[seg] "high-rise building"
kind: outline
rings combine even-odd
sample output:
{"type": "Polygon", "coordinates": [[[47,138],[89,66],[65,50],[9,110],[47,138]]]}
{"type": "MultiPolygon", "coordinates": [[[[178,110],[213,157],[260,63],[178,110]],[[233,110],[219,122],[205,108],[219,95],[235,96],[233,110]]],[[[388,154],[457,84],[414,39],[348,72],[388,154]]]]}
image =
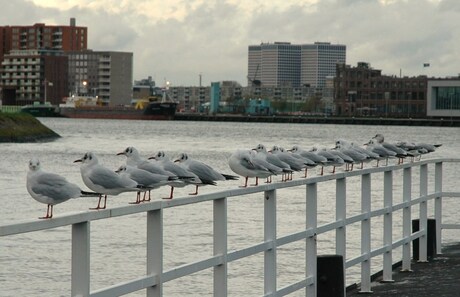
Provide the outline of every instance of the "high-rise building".
{"type": "Polygon", "coordinates": [[[294,87],[298,87],[300,84],[300,45],[292,45],[288,42],[276,42],[272,44],[268,43],[263,43],[257,46],[249,46],[248,65],[248,85],[258,85],[262,84],[266,86],[281,86],[288,85],[294,87]]]}
{"type": "Polygon", "coordinates": [[[0,63],[3,59],[3,56],[13,50],[45,49],[50,50],[74,51],[87,50],[87,27],[76,26],[75,18],[71,18],[69,26],[55,25],[46,25],[43,23],[37,23],[31,26],[0,26],[0,63]]]}
{"type": "Polygon", "coordinates": [[[335,45],[324,42],[319,42],[312,44],[295,45],[288,42],[276,42],[274,43],[263,43],[259,45],[251,45],[248,49],[248,86],[264,86],[281,87],[286,86],[295,87],[299,87],[303,85],[308,85],[312,87],[322,88],[325,84],[326,76],[335,75],[335,67],[337,63],[344,64],[346,61],[346,45],[335,45]]]}
{"type": "Polygon", "coordinates": [[[346,46],[338,44],[331,44],[327,42],[316,42],[313,44],[305,44],[301,46],[301,76],[300,80],[302,85],[309,85],[312,87],[321,88],[325,87],[326,79],[327,76],[334,76],[336,72],[336,64],[346,64],[346,46]]]}

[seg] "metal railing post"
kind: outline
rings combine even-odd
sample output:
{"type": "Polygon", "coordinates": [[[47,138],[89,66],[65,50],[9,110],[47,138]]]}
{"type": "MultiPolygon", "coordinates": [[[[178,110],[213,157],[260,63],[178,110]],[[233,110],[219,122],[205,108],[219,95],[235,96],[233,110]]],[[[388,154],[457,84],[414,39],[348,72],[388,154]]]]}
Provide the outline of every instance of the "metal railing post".
{"type": "Polygon", "coordinates": [[[71,279],[71,296],[76,297],[84,297],[89,296],[90,286],[90,222],[77,223],[72,225],[72,240],[71,279]]]}
{"type": "Polygon", "coordinates": [[[411,241],[407,239],[409,239],[411,235],[411,208],[409,204],[411,200],[411,167],[403,168],[403,202],[407,203],[402,210],[403,214],[403,237],[406,241],[402,247],[402,257],[403,255],[402,264],[402,271],[411,271],[411,241]]]}
{"type": "Polygon", "coordinates": [[[264,193],[264,242],[271,242],[272,248],[264,252],[264,295],[267,296],[276,292],[277,288],[277,268],[276,257],[277,253],[276,240],[276,194],[275,190],[271,190],[264,193]]]}
{"type": "MultiPolygon", "coordinates": [[[[427,262],[427,252],[428,232],[427,209],[427,201],[421,201],[419,208],[419,215],[420,219],[419,222],[420,226],[419,230],[424,230],[425,233],[426,234],[419,238],[419,262],[427,262]]],[[[420,196],[426,196],[428,191],[428,185],[427,183],[428,179],[427,164],[420,165],[420,196]]]]}
{"type": "Polygon", "coordinates": [[[392,247],[393,237],[393,209],[392,211],[393,203],[393,171],[384,171],[384,208],[387,210],[383,218],[384,229],[383,232],[383,242],[384,246],[388,249],[383,255],[383,282],[392,282],[392,257],[393,251],[392,247]]]}
{"type": "Polygon", "coordinates": [[[228,285],[227,278],[228,273],[227,258],[227,248],[228,250],[227,235],[228,228],[227,225],[227,198],[223,198],[214,200],[213,205],[213,252],[214,256],[221,255],[223,258],[223,264],[214,267],[213,274],[213,283],[214,295],[212,295],[216,297],[223,296],[221,297],[227,296],[228,285]]]}
{"type": "Polygon", "coordinates": [[[361,287],[360,292],[365,293],[371,292],[371,259],[370,255],[371,249],[371,220],[370,216],[371,206],[371,178],[370,174],[363,174],[361,177],[361,212],[367,215],[365,219],[361,221],[361,254],[365,256],[365,260],[361,264],[361,287]]]}
{"type": "Polygon", "coordinates": [[[435,213],[436,235],[436,254],[441,254],[442,234],[442,194],[441,196],[442,188],[442,162],[440,162],[435,164],[435,192],[440,194],[435,198],[435,213]]]}
{"type": "Polygon", "coordinates": [[[316,235],[317,223],[317,186],[317,183],[307,184],[306,191],[306,230],[315,230],[314,234],[306,238],[306,278],[313,276],[314,278],[314,283],[306,287],[306,296],[317,296],[317,249],[316,235]]]}
{"type": "Polygon", "coordinates": [[[341,178],[336,180],[336,221],[343,221],[344,225],[336,229],[336,254],[342,255],[344,260],[346,259],[346,227],[345,223],[346,217],[346,178],[341,178]]]}
{"type": "Polygon", "coordinates": [[[157,281],[157,285],[147,288],[147,297],[161,297],[163,293],[163,284],[162,280],[163,266],[163,212],[162,208],[157,210],[152,210],[147,212],[147,275],[156,275],[157,281]]]}

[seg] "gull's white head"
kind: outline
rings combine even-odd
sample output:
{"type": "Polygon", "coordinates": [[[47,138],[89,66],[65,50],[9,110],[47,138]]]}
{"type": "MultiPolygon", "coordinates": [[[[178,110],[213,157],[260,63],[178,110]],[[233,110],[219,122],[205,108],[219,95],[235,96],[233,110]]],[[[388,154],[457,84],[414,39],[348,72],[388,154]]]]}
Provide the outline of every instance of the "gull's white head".
{"type": "Polygon", "coordinates": [[[252,149],[258,152],[265,152],[267,151],[265,145],[261,144],[259,144],[255,147],[257,148],[252,149]]]}
{"type": "Polygon", "coordinates": [[[177,159],[176,158],[175,162],[184,162],[188,160],[189,158],[187,154],[185,153],[181,153],[177,159]]]}
{"type": "Polygon", "coordinates": [[[136,157],[139,156],[139,153],[137,149],[133,147],[127,147],[125,150],[117,154],[118,155],[124,155],[128,158],[132,157],[136,157]]]}
{"type": "Polygon", "coordinates": [[[165,152],[163,151],[159,151],[152,157],[148,159],[163,160],[167,158],[165,152]]]}
{"type": "Polygon", "coordinates": [[[73,161],[75,162],[73,163],[80,162],[85,165],[96,164],[98,163],[98,160],[96,156],[93,152],[87,152],[83,157],[83,158],[73,161]]]}
{"type": "Polygon", "coordinates": [[[37,171],[41,169],[40,161],[36,158],[32,158],[29,162],[29,169],[32,171],[37,171]]]}

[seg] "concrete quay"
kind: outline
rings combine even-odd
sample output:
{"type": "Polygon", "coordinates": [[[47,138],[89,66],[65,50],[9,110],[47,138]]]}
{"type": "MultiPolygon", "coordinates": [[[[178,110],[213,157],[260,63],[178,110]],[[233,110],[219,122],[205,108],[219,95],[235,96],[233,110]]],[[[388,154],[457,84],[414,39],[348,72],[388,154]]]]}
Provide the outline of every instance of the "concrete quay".
{"type": "Polygon", "coordinates": [[[393,271],[393,278],[394,282],[388,282],[382,283],[379,276],[372,282],[371,293],[361,293],[359,286],[347,290],[346,296],[351,297],[367,295],[374,297],[428,297],[439,296],[441,297],[460,296],[460,243],[443,246],[442,254],[438,254],[427,262],[412,261],[411,267],[411,271],[400,271],[400,267],[396,267],[393,271]]]}

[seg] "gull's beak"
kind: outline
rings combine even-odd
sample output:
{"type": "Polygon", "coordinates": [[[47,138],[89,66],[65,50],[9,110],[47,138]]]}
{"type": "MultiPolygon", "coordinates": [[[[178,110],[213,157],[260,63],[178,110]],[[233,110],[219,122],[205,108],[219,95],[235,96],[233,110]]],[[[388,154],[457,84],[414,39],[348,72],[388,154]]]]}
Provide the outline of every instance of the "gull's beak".
{"type": "Polygon", "coordinates": [[[157,158],[154,156],[151,157],[149,157],[148,160],[155,159],[157,158]]]}
{"type": "Polygon", "coordinates": [[[125,152],[119,152],[121,153],[117,153],[117,155],[125,155],[125,152]]]}
{"type": "Polygon", "coordinates": [[[75,160],[73,163],[83,162],[82,161],[82,159],[77,159],[79,160],[75,160]]]}

